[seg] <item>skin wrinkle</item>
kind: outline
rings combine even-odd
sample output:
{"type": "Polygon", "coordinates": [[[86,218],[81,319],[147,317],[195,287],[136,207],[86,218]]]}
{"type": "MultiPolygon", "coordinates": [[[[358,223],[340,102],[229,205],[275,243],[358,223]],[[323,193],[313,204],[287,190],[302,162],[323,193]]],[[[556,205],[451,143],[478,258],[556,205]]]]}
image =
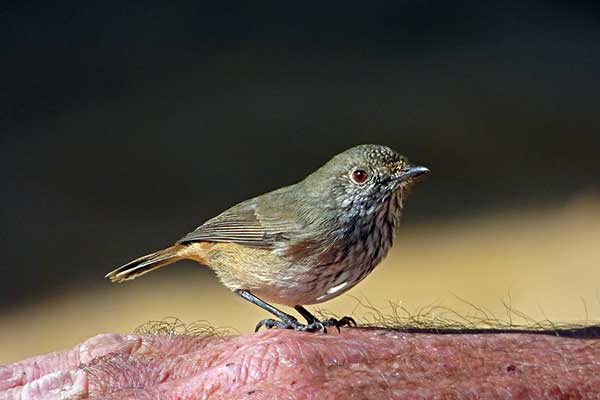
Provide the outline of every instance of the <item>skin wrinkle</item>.
{"type": "MultiPolygon", "coordinates": [[[[0,391],[27,383],[35,380],[52,371],[69,369],[94,358],[110,352],[126,351],[127,346],[131,344],[129,336],[114,334],[104,334],[93,337],[73,349],[60,352],[52,353],[48,355],[38,356],[13,364],[12,371],[4,367],[0,367],[0,372],[3,368],[6,371],[0,380],[0,391]],[[87,349],[92,348],[94,350],[90,353],[87,349]]],[[[139,341],[139,336],[134,339],[139,341]]]]}
{"type": "MultiPolygon", "coordinates": [[[[29,389],[37,385],[41,394],[49,394],[63,383],[65,387],[74,387],[73,378],[79,370],[88,379],[91,398],[125,398],[198,399],[202,392],[210,398],[266,398],[277,392],[280,399],[290,398],[305,399],[325,390],[334,398],[426,398],[440,392],[447,398],[574,398],[590,399],[599,398],[600,384],[600,348],[598,339],[574,339],[528,334],[456,335],[412,334],[383,330],[345,329],[339,334],[320,335],[274,330],[251,335],[196,341],[187,336],[173,336],[137,337],[113,335],[95,337],[85,343],[96,344],[95,353],[100,357],[87,361],[81,371],[68,351],[23,361],[0,369],[0,385],[27,366],[43,366],[46,360],[55,360],[58,371],[66,375],[45,375],[45,379],[29,376],[29,389]],[[294,396],[285,396],[285,390],[293,390],[294,396]],[[183,354],[175,356],[176,349],[181,349],[183,354]]],[[[7,391],[0,390],[0,400],[13,399],[16,392],[22,393],[23,385],[10,391],[13,396],[8,397],[7,391]]]]}
{"type": "Polygon", "coordinates": [[[0,399],[5,400],[16,400],[37,399],[42,398],[47,399],[60,398],[65,394],[76,394],[87,389],[87,381],[81,372],[76,370],[74,371],[64,371],[54,372],[43,376],[37,379],[27,383],[22,386],[12,388],[5,392],[0,392],[0,399]]]}
{"type": "MultiPolygon", "coordinates": [[[[130,362],[143,370],[142,377],[150,384],[160,383],[167,379],[172,380],[187,376],[201,368],[208,368],[223,357],[224,353],[220,351],[212,351],[210,347],[226,342],[224,338],[208,338],[189,336],[152,336],[144,338],[142,346],[137,346],[137,351],[125,351],[130,355],[137,356],[130,362]],[[190,354],[200,354],[201,363],[187,359],[190,354]]],[[[107,358],[99,365],[88,366],[88,372],[100,378],[104,375],[108,375],[112,379],[125,376],[126,380],[116,380],[118,388],[126,388],[130,386],[135,386],[135,376],[129,376],[129,370],[123,370],[121,375],[114,372],[120,370],[122,365],[132,367],[122,360],[122,354],[116,354],[114,359],[107,358]]],[[[101,391],[105,389],[101,386],[92,386],[92,393],[101,391]]],[[[113,382],[109,379],[95,379],[100,382],[113,382]]]]}
{"type": "MultiPolygon", "coordinates": [[[[246,355],[242,358],[242,365],[246,366],[241,371],[256,371],[254,376],[251,376],[252,379],[241,378],[241,384],[251,381],[256,381],[264,379],[269,379],[272,374],[273,366],[277,366],[279,363],[278,358],[285,354],[285,358],[296,358],[294,349],[289,347],[288,343],[283,343],[275,338],[273,345],[277,344],[277,352],[275,353],[271,350],[274,346],[269,346],[267,341],[261,342],[257,344],[258,348],[251,352],[249,352],[250,356],[246,355]]],[[[298,362],[297,359],[294,363],[290,363],[291,366],[298,362]]]]}
{"type": "Polygon", "coordinates": [[[252,381],[256,381],[262,379],[269,380],[273,377],[278,375],[279,371],[278,369],[282,362],[287,363],[287,355],[290,351],[290,347],[289,343],[282,343],[278,340],[274,341],[265,340],[264,342],[267,347],[270,358],[263,372],[262,376],[257,377],[252,381]]]}
{"type": "MultiPolygon", "coordinates": [[[[102,385],[94,386],[90,389],[91,393],[101,393],[108,390],[113,390],[120,391],[138,387],[159,385],[162,383],[187,377],[196,371],[206,366],[186,359],[186,355],[177,356],[167,355],[156,355],[137,357],[130,360],[125,360],[117,354],[113,359],[101,362],[96,366],[88,367],[88,371],[97,379],[93,380],[102,383],[102,385]]],[[[204,350],[198,353],[207,354],[204,350]]]]}
{"type": "MultiPolygon", "coordinates": [[[[242,356],[242,363],[231,362],[203,370],[195,375],[176,381],[168,382],[158,388],[161,393],[165,393],[166,398],[194,398],[193,393],[205,393],[209,399],[211,394],[217,393],[226,394],[232,389],[234,390],[242,384],[240,377],[245,374],[249,377],[255,374],[251,373],[253,366],[257,368],[256,374],[260,374],[263,370],[261,365],[256,365],[257,356],[254,354],[249,356],[242,356]]],[[[253,380],[245,378],[245,383],[253,380]]]]}
{"type": "MultiPolygon", "coordinates": [[[[273,366],[278,364],[278,356],[267,341],[254,345],[252,350],[246,352],[243,347],[230,351],[224,348],[218,349],[205,349],[200,352],[188,353],[189,359],[180,357],[176,360],[172,357],[167,357],[153,366],[142,363],[134,366],[143,370],[142,375],[148,384],[160,385],[164,380],[159,379],[157,374],[152,371],[158,370],[162,372],[162,376],[168,376],[169,381],[173,382],[177,385],[185,385],[186,379],[195,371],[203,370],[204,380],[197,379],[197,389],[211,391],[218,389],[220,381],[224,381],[231,386],[242,385],[249,381],[253,382],[258,380],[267,379],[274,373],[273,366]],[[236,358],[236,353],[242,348],[240,366],[236,373],[226,372],[222,370],[223,361],[236,358]],[[216,350],[217,357],[207,360],[208,351],[216,350]]],[[[133,386],[136,379],[125,372],[126,380],[118,382],[111,381],[110,385],[120,390],[133,386]]],[[[120,367],[121,363],[108,363],[108,369],[113,372],[120,367]]],[[[228,368],[228,364],[233,366],[233,362],[226,362],[224,368],[228,368]]],[[[96,372],[97,379],[102,377],[96,372]]]]}
{"type": "MultiPolygon", "coordinates": [[[[266,356],[272,356],[269,352],[269,345],[264,343],[259,343],[253,351],[246,354],[241,354],[242,360],[238,363],[242,366],[241,371],[241,376],[244,376],[244,383],[260,380],[263,376],[268,379],[268,371],[272,362],[272,360],[265,359],[266,356]]],[[[241,384],[243,382],[237,382],[241,384]]]]}
{"type": "MultiPolygon", "coordinates": [[[[184,378],[194,371],[203,370],[207,370],[218,367],[221,365],[229,366],[233,365],[237,353],[240,353],[242,357],[247,357],[247,363],[242,362],[240,365],[247,366],[256,356],[256,352],[260,352],[261,357],[264,353],[259,350],[254,349],[246,354],[244,346],[240,346],[235,343],[236,338],[221,344],[207,347],[199,351],[187,353],[185,357],[179,357],[170,370],[170,379],[172,380],[184,378]]],[[[246,380],[247,371],[242,371],[238,380],[246,380]]],[[[163,369],[168,368],[164,364],[163,369]]],[[[248,369],[253,371],[253,368],[248,369]]]]}

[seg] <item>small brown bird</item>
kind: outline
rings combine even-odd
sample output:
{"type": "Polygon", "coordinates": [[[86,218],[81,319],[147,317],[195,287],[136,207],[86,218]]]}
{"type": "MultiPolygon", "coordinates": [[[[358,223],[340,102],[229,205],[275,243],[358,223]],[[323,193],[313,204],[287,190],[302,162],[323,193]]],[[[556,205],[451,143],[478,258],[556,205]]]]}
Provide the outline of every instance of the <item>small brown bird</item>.
{"type": "Polygon", "coordinates": [[[242,202],[206,222],[179,240],[172,246],[132,261],[106,275],[113,283],[129,280],[182,259],[190,259],[212,268],[224,285],[245,299],[280,318],[261,320],[256,327],[257,331],[261,326],[326,332],[326,326],[341,326],[355,324],[353,318],[319,320],[302,306],[323,302],[342,294],[364,279],[385,256],[390,248],[400,219],[407,190],[418,177],[430,171],[424,167],[411,165],[406,158],[389,148],[381,145],[360,145],[340,153],[300,182],[242,202]],[[304,325],[294,317],[270,305],[267,301],[294,307],[308,321],[304,325]]]}

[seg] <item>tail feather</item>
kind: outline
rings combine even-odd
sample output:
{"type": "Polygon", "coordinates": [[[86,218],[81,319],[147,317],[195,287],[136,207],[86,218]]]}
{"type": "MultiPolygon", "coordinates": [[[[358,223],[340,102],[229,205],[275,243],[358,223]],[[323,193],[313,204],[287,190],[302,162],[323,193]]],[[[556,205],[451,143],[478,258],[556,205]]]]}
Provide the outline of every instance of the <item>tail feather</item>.
{"type": "Polygon", "coordinates": [[[105,277],[110,279],[113,282],[121,282],[134,279],[144,274],[177,261],[183,258],[179,255],[182,245],[176,245],[165,249],[149,254],[134,260],[122,266],[107,274],[105,277]]]}

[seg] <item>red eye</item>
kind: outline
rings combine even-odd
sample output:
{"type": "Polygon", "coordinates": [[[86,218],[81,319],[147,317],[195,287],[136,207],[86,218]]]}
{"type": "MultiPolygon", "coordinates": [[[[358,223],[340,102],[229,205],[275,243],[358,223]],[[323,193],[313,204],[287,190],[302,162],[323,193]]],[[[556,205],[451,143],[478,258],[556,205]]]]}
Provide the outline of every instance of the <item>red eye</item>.
{"type": "Polygon", "coordinates": [[[352,181],[357,184],[361,184],[365,182],[368,178],[368,174],[365,170],[361,169],[357,169],[352,172],[351,177],[352,181]]]}

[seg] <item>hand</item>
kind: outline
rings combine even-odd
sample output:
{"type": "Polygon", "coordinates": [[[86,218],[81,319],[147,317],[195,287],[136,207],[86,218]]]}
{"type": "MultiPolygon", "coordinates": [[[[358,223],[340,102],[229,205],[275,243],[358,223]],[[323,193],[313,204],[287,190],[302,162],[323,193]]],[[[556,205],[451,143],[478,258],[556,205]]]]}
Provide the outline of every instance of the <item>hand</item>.
{"type": "Polygon", "coordinates": [[[151,336],[111,334],[98,335],[71,349],[35,357],[0,368],[0,399],[69,399],[73,398],[108,399],[199,399],[204,398],[227,399],[313,399],[384,399],[395,398],[510,399],[598,398],[600,394],[600,338],[577,339],[535,334],[415,334],[386,329],[366,329],[346,328],[339,334],[334,331],[326,335],[275,329],[241,336],[181,335],[151,336]]]}

